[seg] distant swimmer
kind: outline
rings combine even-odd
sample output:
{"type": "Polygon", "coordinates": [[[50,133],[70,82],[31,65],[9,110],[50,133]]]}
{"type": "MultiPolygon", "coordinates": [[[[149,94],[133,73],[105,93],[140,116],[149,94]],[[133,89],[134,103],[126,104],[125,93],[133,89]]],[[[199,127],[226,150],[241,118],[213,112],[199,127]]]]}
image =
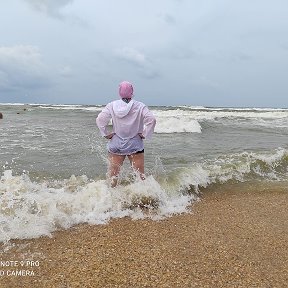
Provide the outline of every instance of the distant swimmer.
{"type": "Polygon", "coordinates": [[[0,119],[3,119],[3,115],[0,111],[0,119]]]}
{"type": "Polygon", "coordinates": [[[116,186],[121,167],[122,166],[126,156],[127,156],[133,169],[140,175],[141,179],[145,180],[144,167],[144,146],[143,139],[150,139],[154,131],[154,128],[156,124],[156,119],[144,103],[132,99],[133,95],[133,87],[131,83],[125,81],[119,84],[119,94],[121,99],[112,101],[105,106],[96,119],[96,123],[102,136],[109,140],[107,146],[109,163],[108,174],[112,188],[116,186]],[[108,132],[108,124],[112,118],[112,131],[108,132]]]}

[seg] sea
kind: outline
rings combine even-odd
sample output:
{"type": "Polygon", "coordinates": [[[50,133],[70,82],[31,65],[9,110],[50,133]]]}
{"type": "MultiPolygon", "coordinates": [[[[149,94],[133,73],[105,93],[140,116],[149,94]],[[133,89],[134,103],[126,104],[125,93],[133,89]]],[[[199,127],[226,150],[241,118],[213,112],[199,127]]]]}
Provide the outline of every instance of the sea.
{"type": "Polygon", "coordinates": [[[288,109],[264,108],[217,108],[186,106],[149,106],[157,121],[154,134],[151,140],[145,140],[145,181],[141,180],[131,169],[128,159],[124,162],[119,179],[119,185],[115,188],[111,188],[106,180],[107,164],[107,140],[100,136],[95,120],[103,105],[73,105],[21,104],[0,104],[0,111],[3,115],[0,124],[0,241],[7,244],[10,239],[28,239],[51,235],[56,230],[69,229],[83,222],[92,225],[108,225],[111,219],[129,217],[134,220],[148,218],[156,221],[182,213],[190,213],[194,203],[200,200],[207,189],[220,191],[228,182],[230,188],[236,185],[245,188],[245,183],[250,183],[255,191],[261,187],[281,186],[288,193],[288,109]]]}

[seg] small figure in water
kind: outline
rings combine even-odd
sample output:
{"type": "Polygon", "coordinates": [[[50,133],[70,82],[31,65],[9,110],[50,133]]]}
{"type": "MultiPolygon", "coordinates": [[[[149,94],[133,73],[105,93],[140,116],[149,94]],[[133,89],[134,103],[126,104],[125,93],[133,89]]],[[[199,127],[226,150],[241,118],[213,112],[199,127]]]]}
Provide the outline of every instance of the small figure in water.
{"type": "Polygon", "coordinates": [[[153,133],[156,123],[156,119],[145,104],[133,99],[133,87],[131,83],[125,81],[119,84],[119,94],[121,99],[112,101],[105,106],[96,119],[96,123],[102,136],[109,140],[107,145],[109,162],[108,175],[111,182],[111,186],[116,187],[119,173],[126,156],[127,156],[130,161],[132,167],[136,172],[140,174],[141,179],[145,180],[144,167],[144,146],[143,139],[150,139],[153,133]],[[112,118],[112,132],[108,132],[108,124],[112,118]]]}

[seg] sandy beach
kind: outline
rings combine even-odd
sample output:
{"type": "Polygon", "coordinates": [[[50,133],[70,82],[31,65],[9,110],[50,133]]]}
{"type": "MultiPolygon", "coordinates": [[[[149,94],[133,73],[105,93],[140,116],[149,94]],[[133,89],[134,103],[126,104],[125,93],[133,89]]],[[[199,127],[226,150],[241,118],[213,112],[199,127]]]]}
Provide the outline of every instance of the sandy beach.
{"type": "MultiPolygon", "coordinates": [[[[52,238],[44,237],[38,239],[10,241],[12,248],[0,254],[1,268],[0,287],[110,287],[258,287],[287,287],[288,277],[288,192],[285,185],[275,184],[273,189],[263,185],[256,193],[248,184],[231,186],[227,184],[218,189],[205,190],[200,201],[191,206],[191,213],[174,216],[160,221],[154,221],[147,219],[134,221],[129,218],[112,220],[108,225],[80,225],[69,230],[54,232],[52,238]]],[[[3,245],[1,250],[6,249],[3,245]]]]}

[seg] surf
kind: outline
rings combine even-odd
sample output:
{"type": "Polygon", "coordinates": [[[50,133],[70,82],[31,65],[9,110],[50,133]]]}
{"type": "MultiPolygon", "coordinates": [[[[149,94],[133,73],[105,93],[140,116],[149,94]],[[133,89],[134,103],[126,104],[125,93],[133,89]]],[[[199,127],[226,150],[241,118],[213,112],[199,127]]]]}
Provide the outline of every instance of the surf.
{"type": "Polygon", "coordinates": [[[159,169],[151,172],[144,181],[136,178],[131,177],[131,173],[127,171],[121,175],[120,184],[115,188],[110,188],[105,178],[92,179],[84,175],[77,176],[73,175],[65,179],[43,179],[34,180],[29,177],[29,173],[24,172],[20,175],[15,175],[12,170],[4,170],[0,180],[0,242],[6,242],[12,239],[19,239],[36,238],[44,235],[49,236],[58,229],[66,229],[81,223],[98,224],[106,224],[113,218],[131,217],[133,219],[141,219],[149,217],[155,221],[181,213],[188,213],[191,205],[200,199],[200,195],[206,188],[227,183],[232,184],[262,181],[269,181],[277,183],[288,181],[288,151],[282,147],[274,151],[264,153],[246,152],[223,155],[213,159],[208,159],[193,164],[188,167],[177,167],[170,171],[159,169]]]}

